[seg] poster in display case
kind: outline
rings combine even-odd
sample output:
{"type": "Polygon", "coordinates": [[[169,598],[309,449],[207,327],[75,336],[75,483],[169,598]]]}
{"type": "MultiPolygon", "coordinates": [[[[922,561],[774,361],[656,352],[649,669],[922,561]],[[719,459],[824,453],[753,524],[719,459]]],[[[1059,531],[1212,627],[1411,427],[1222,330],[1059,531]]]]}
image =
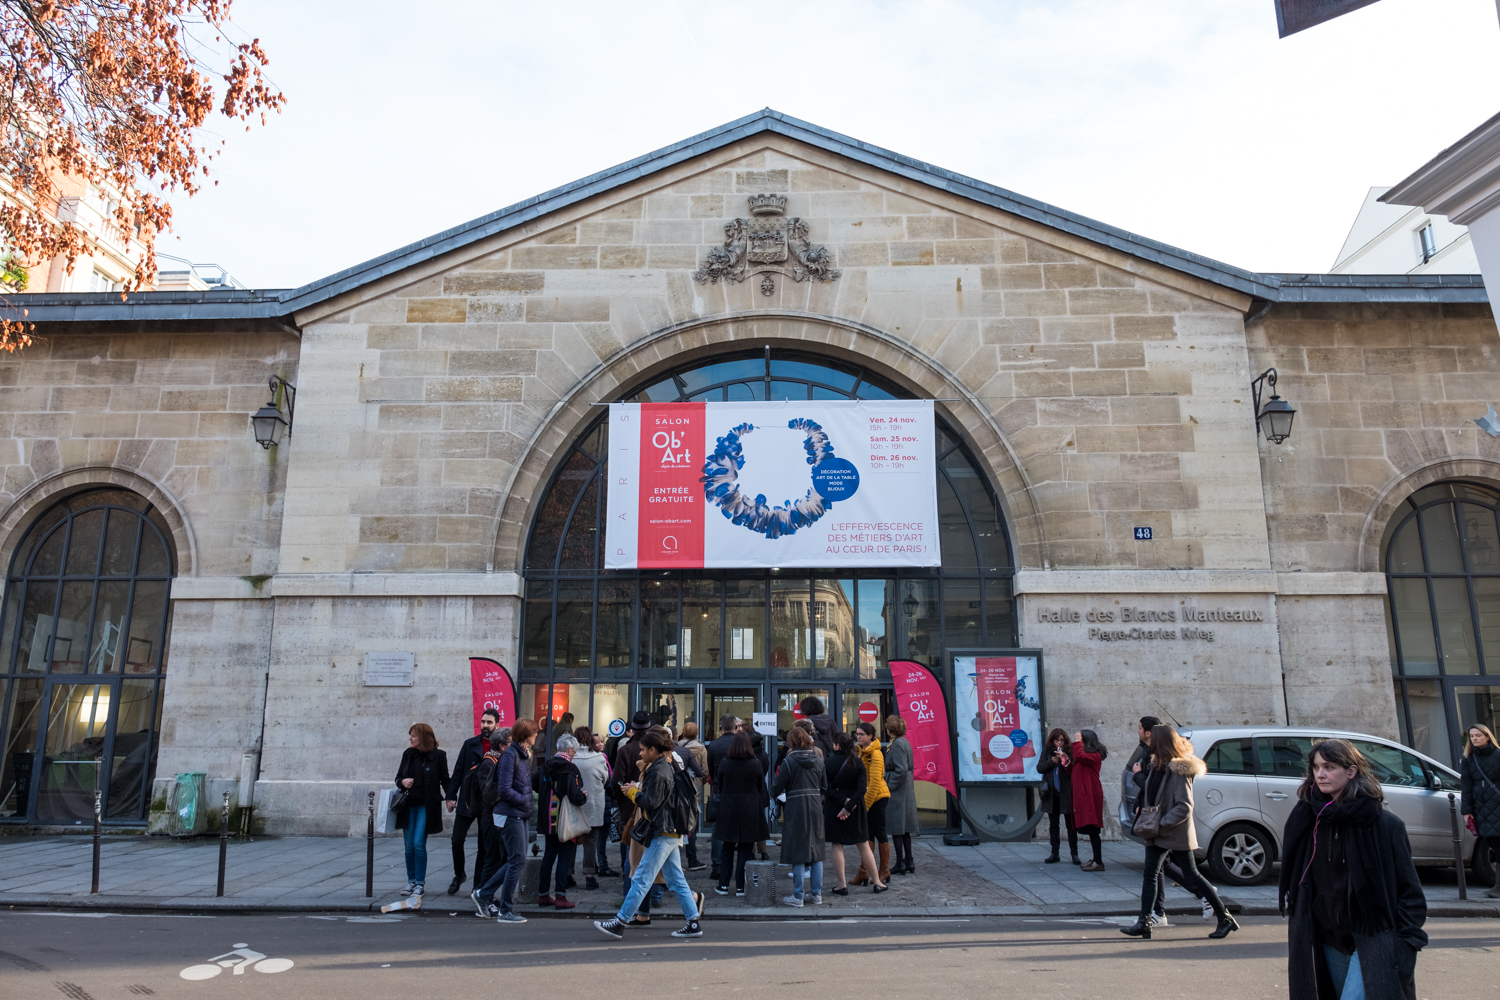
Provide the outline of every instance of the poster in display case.
{"type": "Polygon", "coordinates": [[[1044,710],[1042,652],[1034,649],[949,650],[951,671],[959,784],[1041,783],[1036,769],[1044,710]]]}

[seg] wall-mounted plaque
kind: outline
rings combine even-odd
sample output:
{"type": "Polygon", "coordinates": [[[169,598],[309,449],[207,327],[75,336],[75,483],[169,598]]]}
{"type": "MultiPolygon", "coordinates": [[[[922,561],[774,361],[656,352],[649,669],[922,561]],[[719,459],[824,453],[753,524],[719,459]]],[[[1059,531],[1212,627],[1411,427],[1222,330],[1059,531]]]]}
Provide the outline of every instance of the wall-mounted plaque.
{"type": "Polygon", "coordinates": [[[364,686],[412,686],[414,682],[414,654],[409,652],[369,652],[365,655],[364,678],[364,686]]]}

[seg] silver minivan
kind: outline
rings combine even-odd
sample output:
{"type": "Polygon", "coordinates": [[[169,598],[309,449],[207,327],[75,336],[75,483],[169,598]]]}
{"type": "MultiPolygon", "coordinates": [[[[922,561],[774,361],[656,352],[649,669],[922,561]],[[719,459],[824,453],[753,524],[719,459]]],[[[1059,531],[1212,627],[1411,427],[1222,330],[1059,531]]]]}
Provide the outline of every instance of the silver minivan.
{"type": "MultiPolygon", "coordinates": [[[[1458,795],[1461,780],[1455,771],[1402,745],[1374,736],[1331,729],[1294,727],[1187,727],[1180,731],[1207,765],[1208,773],[1194,783],[1194,813],[1200,858],[1206,857],[1215,881],[1230,885],[1251,885],[1266,879],[1279,855],[1281,834],[1294,805],[1312,745],[1325,738],[1341,738],[1351,741],[1369,760],[1384,791],[1387,807],[1405,822],[1416,865],[1453,866],[1452,824],[1448,792],[1458,795]]],[[[1493,858],[1474,856],[1475,839],[1460,820],[1463,856],[1470,859],[1475,881],[1488,885],[1494,881],[1493,858]]],[[[1129,832],[1138,791],[1127,771],[1122,774],[1121,827],[1129,832]]]]}

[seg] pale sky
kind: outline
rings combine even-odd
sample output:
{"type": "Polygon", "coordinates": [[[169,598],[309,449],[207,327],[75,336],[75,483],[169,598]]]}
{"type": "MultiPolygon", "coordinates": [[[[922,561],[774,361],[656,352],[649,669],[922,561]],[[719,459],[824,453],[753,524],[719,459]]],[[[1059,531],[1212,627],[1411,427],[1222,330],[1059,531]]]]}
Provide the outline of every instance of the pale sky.
{"type": "Polygon", "coordinates": [[[765,107],[1228,263],[1266,271],[1327,271],[1369,186],[1393,184],[1496,111],[1500,100],[1500,35],[1495,0],[1385,0],[1329,23],[1278,41],[1272,0],[915,0],[761,0],[754,4],[676,0],[549,3],[357,0],[235,0],[235,23],[270,53],[270,75],[289,97],[288,110],[250,133],[222,127],[229,144],[215,171],[219,186],[178,204],[176,231],[158,242],[161,252],[222,265],[251,288],[296,286],[765,107]]]}

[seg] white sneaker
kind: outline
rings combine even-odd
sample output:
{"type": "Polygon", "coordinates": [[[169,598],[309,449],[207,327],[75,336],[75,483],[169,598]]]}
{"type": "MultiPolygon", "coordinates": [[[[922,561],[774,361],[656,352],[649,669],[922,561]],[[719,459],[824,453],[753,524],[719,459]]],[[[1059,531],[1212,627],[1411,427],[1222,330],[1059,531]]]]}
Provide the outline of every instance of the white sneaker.
{"type": "Polygon", "coordinates": [[[793,895],[790,895],[782,898],[781,902],[789,906],[800,908],[804,906],[804,900],[793,895]]]}
{"type": "Polygon", "coordinates": [[[1150,926],[1157,927],[1166,927],[1170,926],[1167,916],[1163,914],[1158,915],[1153,913],[1150,918],[1149,922],[1150,926]]]}
{"type": "Polygon", "coordinates": [[[410,896],[414,891],[416,887],[416,882],[411,879],[400,892],[400,895],[405,896],[410,896]]]}
{"type": "Polygon", "coordinates": [[[424,894],[425,888],[423,883],[415,883],[413,888],[411,891],[411,895],[418,896],[423,896],[424,894]]]}
{"type": "Polygon", "coordinates": [[[1202,903],[1202,918],[1207,921],[1215,920],[1216,918],[1212,905],[1205,899],[1202,903]]]}
{"type": "Polygon", "coordinates": [[[804,896],[804,904],[816,906],[822,904],[822,899],[821,894],[809,894],[804,896]]]}

